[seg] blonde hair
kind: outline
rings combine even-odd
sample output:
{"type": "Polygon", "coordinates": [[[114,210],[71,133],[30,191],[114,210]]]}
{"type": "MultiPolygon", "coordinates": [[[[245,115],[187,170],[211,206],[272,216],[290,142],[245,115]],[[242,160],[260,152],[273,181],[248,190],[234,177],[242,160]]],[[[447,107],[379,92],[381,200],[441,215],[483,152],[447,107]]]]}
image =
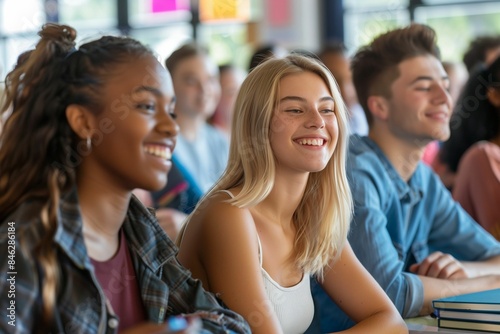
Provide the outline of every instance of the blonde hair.
{"type": "Polygon", "coordinates": [[[294,224],[297,231],[292,258],[295,264],[305,272],[315,273],[321,276],[325,267],[338,256],[346,241],[352,212],[352,200],[345,169],[345,160],[348,138],[347,113],[338,88],[329,70],[321,63],[314,59],[295,54],[280,58],[272,58],[258,66],[247,76],[240,89],[235,105],[235,114],[233,119],[229,160],[225,171],[217,183],[205,197],[200,201],[199,206],[215,192],[241,186],[240,194],[226,201],[242,209],[254,206],[265,199],[273,188],[275,176],[275,160],[269,139],[269,130],[274,111],[278,104],[278,92],[281,79],[288,75],[303,72],[312,72],[323,79],[334,99],[339,131],[338,143],[335,152],[324,170],[310,174],[303,197],[294,215],[294,224]]]}

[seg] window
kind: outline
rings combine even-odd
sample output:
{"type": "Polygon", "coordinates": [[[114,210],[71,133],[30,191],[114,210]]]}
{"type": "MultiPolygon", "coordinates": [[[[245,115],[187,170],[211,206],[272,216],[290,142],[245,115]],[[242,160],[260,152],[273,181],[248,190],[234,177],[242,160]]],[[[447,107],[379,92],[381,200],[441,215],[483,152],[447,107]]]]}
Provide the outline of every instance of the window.
{"type": "Polygon", "coordinates": [[[192,26],[187,23],[178,23],[180,24],[170,25],[166,27],[143,29],[135,29],[131,31],[130,35],[151,48],[157,55],[161,63],[164,64],[165,59],[175,50],[183,44],[192,38],[192,26]]]}
{"type": "Polygon", "coordinates": [[[78,31],[88,29],[111,29],[117,27],[117,14],[116,1],[112,1],[108,0],[104,1],[100,0],[59,0],[59,23],[68,23],[78,31]]]}
{"type": "Polygon", "coordinates": [[[253,51],[247,40],[247,25],[233,23],[235,24],[207,24],[202,26],[198,29],[200,42],[209,48],[209,53],[216,63],[220,65],[228,63],[231,63],[245,70],[248,70],[249,59],[253,51]]]}
{"type": "Polygon", "coordinates": [[[42,24],[46,22],[46,17],[44,7],[41,0],[24,0],[21,2],[18,0],[0,0],[0,35],[24,33],[35,33],[38,31],[42,24]]]}
{"type": "Polygon", "coordinates": [[[388,7],[383,10],[363,11],[365,12],[346,10],[344,15],[345,45],[351,53],[356,51],[360,47],[369,43],[377,36],[392,29],[409,24],[410,22],[409,16],[406,8],[400,6],[388,7]]]}
{"type": "Polygon", "coordinates": [[[468,4],[444,6],[426,7],[420,7],[416,9],[415,14],[416,21],[427,24],[435,29],[438,37],[438,44],[440,48],[442,59],[449,61],[462,61],[462,57],[468,46],[471,40],[478,36],[487,35],[500,34],[500,2],[495,4],[468,4]]]}
{"type": "Polygon", "coordinates": [[[192,18],[190,7],[189,0],[129,0],[129,23],[133,28],[148,27],[154,26],[158,27],[174,23],[183,22],[188,23],[192,18]]]}

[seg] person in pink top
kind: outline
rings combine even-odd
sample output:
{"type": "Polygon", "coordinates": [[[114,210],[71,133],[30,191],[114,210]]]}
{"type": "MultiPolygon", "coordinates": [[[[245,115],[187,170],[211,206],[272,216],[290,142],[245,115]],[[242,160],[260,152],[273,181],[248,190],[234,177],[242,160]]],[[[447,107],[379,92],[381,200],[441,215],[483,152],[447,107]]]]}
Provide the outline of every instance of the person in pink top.
{"type": "Polygon", "coordinates": [[[481,141],[472,146],[465,154],[460,163],[455,186],[453,192],[454,197],[468,213],[498,240],[500,240],[500,207],[497,202],[500,197],[500,142],[481,141]]]}
{"type": "Polygon", "coordinates": [[[465,91],[463,95],[472,98],[477,95],[477,88],[481,88],[485,98],[481,99],[476,99],[481,102],[474,104],[479,106],[470,112],[463,112],[455,132],[463,142],[470,138],[475,139],[475,143],[471,143],[460,160],[452,195],[474,219],[500,241],[500,207],[497,202],[500,197],[500,57],[486,69],[481,72],[472,80],[481,83],[477,85],[468,85],[473,91],[465,91]]]}

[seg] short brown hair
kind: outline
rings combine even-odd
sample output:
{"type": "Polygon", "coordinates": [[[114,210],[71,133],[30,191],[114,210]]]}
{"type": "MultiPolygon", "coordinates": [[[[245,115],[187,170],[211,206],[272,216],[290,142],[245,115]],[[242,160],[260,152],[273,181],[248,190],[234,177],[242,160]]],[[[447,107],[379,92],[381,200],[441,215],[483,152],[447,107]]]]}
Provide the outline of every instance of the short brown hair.
{"type": "Polygon", "coordinates": [[[436,35],[434,30],[428,26],[420,24],[412,24],[406,27],[395,29],[385,33],[377,37],[369,44],[359,49],[352,59],[351,65],[354,85],[356,90],[359,101],[365,112],[368,123],[372,124],[373,118],[367,104],[368,97],[372,95],[381,95],[387,97],[391,96],[390,86],[399,75],[397,67],[402,61],[413,57],[430,54],[439,59],[440,57],[439,50],[436,43],[436,35]]]}
{"type": "Polygon", "coordinates": [[[208,56],[209,54],[208,50],[204,46],[200,45],[195,42],[188,42],[177,49],[166,59],[165,64],[166,67],[172,76],[179,63],[188,58],[195,56],[208,56]]]}

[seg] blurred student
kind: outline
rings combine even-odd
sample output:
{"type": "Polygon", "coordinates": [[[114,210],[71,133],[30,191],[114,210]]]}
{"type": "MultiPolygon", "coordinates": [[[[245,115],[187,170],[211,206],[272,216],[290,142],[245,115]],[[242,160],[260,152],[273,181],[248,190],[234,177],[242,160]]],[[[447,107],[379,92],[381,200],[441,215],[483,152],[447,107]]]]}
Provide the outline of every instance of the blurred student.
{"type": "Polygon", "coordinates": [[[220,98],[220,88],[218,67],[210,57],[206,49],[194,43],[189,43],[182,46],[171,54],[166,61],[166,66],[171,73],[176,95],[176,104],[177,122],[180,128],[178,143],[179,150],[174,153],[174,157],[189,173],[203,193],[209,190],[225,169],[229,147],[228,141],[224,134],[206,122],[213,114],[220,98]]]}
{"type": "Polygon", "coordinates": [[[464,109],[454,118],[455,124],[451,132],[454,140],[447,144],[446,150],[464,151],[459,161],[452,195],[472,217],[497,239],[500,240],[500,207],[498,203],[500,196],[500,57],[486,69],[477,74],[472,80],[476,85],[468,85],[468,90],[463,95],[473,97],[478,91],[478,86],[485,95],[485,98],[477,99],[473,109],[464,109]]]}
{"type": "Polygon", "coordinates": [[[231,127],[234,111],[234,106],[238,91],[242,83],[246,76],[246,73],[240,68],[234,65],[226,64],[219,66],[219,76],[221,91],[219,102],[214,113],[210,119],[210,124],[211,124],[229,136],[231,132],[231,127]]]}
{"type": "MultiPolygon", "coordinates": [[[[475,127],[478,123],[485,124],[484,121],[489,122],[494,120],[496,116],[494,112],[489,114],[485,111],[492,108],[488,98],[484,92],[490,84],[491,78],[485,78],[483,74],[488,73],[487,68],[495,59],[491,60],[491,53],[477,60],[478,64],[467,79],[457,100],[454,106],[453,113],[450,123],[451,133],[447,141],[441,143],[439,150],[431,165],[433,169],[447,188],[452,192],[454,187],[459,163],[464,153],[470,146],[478,141],[483,140],[487,131],[491,137],[491,130],[485,130],[484,126],[475,127]],[[475,118],[470,122],[466,119],[471,115],[475,118]]],[[[480,37],[471,44],[471,49],[473,44],[484,53],[489,49],[494,50],[496,44],[500,49],[500,37],[497,39],[493,37],[480,37]]],[[[475,52],[475,57],[479,57],[479,53],[475,52]]],[[[487,127],[488,129],[492,126],[490,122],[487,127]]],[[[471,54],[467,59],[471,60],[471,54]]]]}
{"type": "Polygon", "coordinates": [[[352,80],[352,73],[350,67],[350,60],[347,54],[347,51],[343,43],[332,43],[325,45],[319,53],[319,57],[322,61],[332,73],[339,86],[342,97],[347,107],[349,114],[349,124],[351,133],[355,134],[364,135],[368,134],[368,126],[365,114],[357,98],[355,89],[352,80]]]}
{"type": "Polygon", "coordinates": [[[317,277],[331,297],[342,304],[344,310],[359,323],[352,332],[375,333],[407,333],[407,328],[390,301],[373,279],[357,260],[346,240],[352,208],[351,197],[345,171],[345,151],[348,137],[347,114],[331,73],[317,60],[296,54],[280,58],[270,58],[253,69],[242,84],[235,107],[229,164],[221,179],[199,204],[186,224],[178,242],[180,246],[179,259],[208,290],[219,295],[226,305],[243,316],[249,323],[254,334],[303,333],[310,325],[315,313],[310,287],[310,275],[317,277]]]}
{"type": "Polygon", "coordinates": [[[277,44],[265,44],[255,49],[251,57],[249,62],[248,73],[249,73],[257,66],[266,60],[273,57],[277,57],[278,58],[286,56],[290,52],[283,47],[277,44]]]}
{"type": "Polygon", "coordinates": [[[452,106],[455,107],[458,101],[460,95],[469,77],[469,75],[465,67],[462,63],[458,62],[447,61],[443,61],[442,64],[444,69],[448,76],[450,82],[449,91],[450,96],[452,101],[452,106]]]}
{"type": "Polygon", "coordinates": [[[479,36],[472,40],[469,45],[463,56],[463,61],[466,67],[468,72],[472,75],[477,71],[483,69],[488,66],[496,59],[500,56],[500,35],[485,35],[483,36],[479,36]]]}
{"type": "Polygon", "coordinates": [[[203,329],[212,333],[225,333],[230,330],[249,334],[248,326],[241,317],[221,306],[213,295],[206,292],[177,261],[175,246],[158,225],[154,216],[131,194],[134,188],[159,189],[165,185],[179,129],[175,122],[173,85],[170,76],[149,49],[131,38],[106,36],[75,48],[76,30],[66,25],[46,24],[39,33],[40,38],[34,50],[28,52],[6,79],[7,100],[1,111],[12,105],[13,110],[6,122],[0,140],[0,245],[11,256],[0,256],[0,307],[5,311],[14,308],[13,318],[4,317],[0,323],[1,333],[116,333],[200,333],[203,329]],[[15,298],[9,295],[15,284],[15,298]]]}
{"type": "Polygon", "coordinates": [[[480,99],[480,104],[484,103],[485,97],[474,89],[484,86],[483,82],[478,82],[477,78],[479,73],[483,71],[497,59],[500,55],[500,35],[490,35],[488,36],[480,36],[471,41],[468,48],[464,54],[463,61],[469,74],[469,85],[475,87],[465,87],[464,95],[457,99],[454,109],[454,114],[459,113],[454,117],[458,120],[451,120],[450,125],[452,129],[452,133],[447,143],[442,145],[437,155],[431,164],[434,171],[438,174],[442,181],[449,190],[453,191],[454,184],[459,161],[465,151],[471,143],[471,138],[460,138],[455,136],[453,131],[463,116],[464,109],[466,114],[472,110],[477,109],[475,102],[480,99]],[[469,143],[467,147],[461,145],[465,142],[469,143]]]}
{"type": "MultiPolygon", "coordinates": [[[[353,79],[359,100],[367,114],[370,129],[368,137],[351,136],[347,162],[348,178],[354,200],[354,214],[349,235],[349,241],[357,257],[387,293],[404,319],[432,313],[432,299],[500,287],[500,243],[473,220],[453,198],[434,173],[421,160],[426,145],[433,140],[445,141],[450,135],[451,100],[448,91],[449,79],[440,62],[435,33],[429,26],[413,24],[407,27],[395,29],[379,36],[356,53],[352,61],[353,79]]],[[[315,298],[321,313],[322,331],[327,332],[347,328],[353,324],[338,307],[319,287],[315,286],[315,298]]]]}

